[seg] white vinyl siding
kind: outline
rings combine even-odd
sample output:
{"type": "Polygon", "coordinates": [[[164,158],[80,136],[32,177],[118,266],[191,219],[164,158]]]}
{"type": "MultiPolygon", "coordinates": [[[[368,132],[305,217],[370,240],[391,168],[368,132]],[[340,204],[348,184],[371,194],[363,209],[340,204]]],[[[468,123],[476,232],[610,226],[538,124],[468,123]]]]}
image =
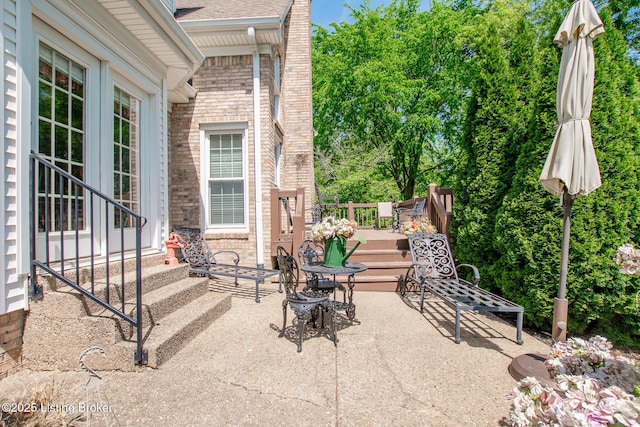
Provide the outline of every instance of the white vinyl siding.
{"type": "Polygon", "coordinates": [[[18,240],[28,225],[28,216],[18,219],[18,208],[23,202],[22,198],[27,196],[27,185],[21,190],[18,178],[20,174],[17,168],[20,159],[18,141],[20,118],[18,110],[19,77],[17,39],[18,27],[18,6],[14,0],[0,0],[3,12],[2,17],[2,48],[0,55],[2,61],[3,77],[0,83],[2,97],[3,113],[0,129],[2,135],[4,148],[0,154],[0,160],[3,166],[2,205],[0,212],[0,220],[3,239],[0,240],[0,268],[2,275],[0,282],[0,314],[26,308],[26,272],[18,254],[18,240]]]}

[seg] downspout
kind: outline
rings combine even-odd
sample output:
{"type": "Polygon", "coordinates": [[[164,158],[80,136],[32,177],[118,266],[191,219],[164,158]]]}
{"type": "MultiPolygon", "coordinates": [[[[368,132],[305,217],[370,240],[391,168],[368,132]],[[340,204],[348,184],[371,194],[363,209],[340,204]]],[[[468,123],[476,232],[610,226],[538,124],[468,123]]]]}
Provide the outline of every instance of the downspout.
{"type": "Polygon", "coordinates": [[[264,243],[263,210],[262,183],[261,154],[261,116],[260,112],[261,108],[260,99],[260,57],[254,27],[248,27],[248,36],[253,45],[253,97],[254,119],[254,163],[255,185],[255,218],[256,240],[256,253],[257,265],[260,269],[264,267],[264,243]]]}

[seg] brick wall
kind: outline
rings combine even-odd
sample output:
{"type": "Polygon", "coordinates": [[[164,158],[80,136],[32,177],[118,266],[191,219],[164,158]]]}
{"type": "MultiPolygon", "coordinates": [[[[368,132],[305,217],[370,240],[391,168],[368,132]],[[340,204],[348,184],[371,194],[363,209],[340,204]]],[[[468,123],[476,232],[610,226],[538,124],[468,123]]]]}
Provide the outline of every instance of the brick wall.
{"type": "Polygon", "coordinates": [[[24,310],[18,310],[6,314],[0,315],[0,379],[4,378],[9,374],[11,370],[22,362],[21,352],[24,321],[24,310]]]}
{"type": "MultiPolygon", "coordinates": [[[[249,178],[248,195],[250,201],[255,200],[254,147],[253,104],[253,57],[249,55],[239,56],[208,57],[192,79],[192,85],[199,93],[187,104],[174,104],[171,115],[170,166],[170,220],[173,227],[201,227],[203,221],[201,217],[200,176],[200,125],[205,124],[248,123],[248,140],[249,178]]],[[[261,55],[261,62],[262,149],[263,189],[264,206],[269,206],[269,190],[273,184],[273,142],[269,128],[274,123],[269,119],[271,93],[268,82],[272,75],[273,63],[268,55],[261,55]]],[[[249,202],[249,232],[209,233],[205,235],[213,249],[234,249],[240,253],[243,265],[256,264],[255,237],[255,205],[249,202]]],[[[268,216],[265,220],[265,259],[270,255],[266,250],[270,239],[269,221],[268,216]]]]}
{"type": "Polygon", "coordinates": [[[310,0],[294,1],[289,18],[285,23],[286,39],[286,61],[284,67],[282,86],[285,121],[283,176],[283,187],[287,189],[305,188],[305,203],[307,210],[311,205],[314,199],[313,130],[311,72],[311,43],[310,0]]]}
{"type": "MultiPolygon", "coordinates": [[[[208,57],[192,78],[192,85],[197,91],[197,96],[188,103],[173,105],[170,122],[169,157],[169,214],[172,227],[201,227],[204,221],[201,216],[202,200],[200,193],[200,125],[205,124],[248,123],[248,159],[249,233],[227,233],[213,232],[205,234],[213,249],[234,249],[240,253],[243,265],[256,264],[255,209],[254,133],[253,92],[253,55],[234,56],[208,57]]],[[[306,203],[309,207],[313,196],[313,151],[312,128],[311,73],[310,1],[294,2],[286,24],[285,46],[275,47],[272,55],[260,54],[261,154],[265,266],[269,267],[270,249],[270,189],[276,185],[274,147],[282,142],[281,171],[281,189],[307,188],[306,203]],[[282,81],[280,90],[282,118],[280,122],[284,130],[284,136],[279,130],[272,115],[275,93],[273,76],[275,48],[284,53],[281,62],[282,81]]]]}

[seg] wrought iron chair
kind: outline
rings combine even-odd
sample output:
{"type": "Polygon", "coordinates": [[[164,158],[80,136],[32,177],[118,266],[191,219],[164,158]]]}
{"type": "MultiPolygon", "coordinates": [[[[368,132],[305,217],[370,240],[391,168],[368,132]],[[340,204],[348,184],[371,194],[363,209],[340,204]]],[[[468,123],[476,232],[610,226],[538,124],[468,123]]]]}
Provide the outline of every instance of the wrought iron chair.
{"type": "Polygon", "coordinates": [[[287,320],[287,307],[290,306],[296,317],[298,328],[298,346],[297,351],[301,353],[305,326],[308,321],[315,320],[319,313],[322,317],[324,327],[324,313],[330,314],[331,322],[331,331],[333,340],[336,347],[338,341],[337,337],[336,314],[334,303],[330,300],[329,295],[321,296],[313,295],[313,296],[297,291],[299,275],[298,265],[294,257],[289,254],[284,248],[278,246],[276,252],[277,260],[281,276],[281,281],[284,285],[286,297],[282,304],[283,314],[283,325],[279,337],[284,337],[287,320]]]}
{"type": "Polygon", "coordinates": [[[440,298],[448,305],[455,309],[455,342],[460,344],[460,329],[461,311],[467,310],[476,311],[513,312],[517,314],[517,343],[522,345],[523,307],[479,287],[480,275],[478,270],[475,266],[468,264],[455,264],[450,248],[447,236],[443,234],[416,233],[408,236],[413,264],[408,269],[399,287],[400,295],[405,296],[408,291],[420,289],[420,311],[424,311],[424,298],[427,291],[440,298]],[[464,267],[469,269],[472,273],[472,282],[463,279],[458,276],[458,270],[464,267]]]}
{"type": "Polygon", "coordinates": [[[393,206],[393,202],[377,202],[376,228],[381,230],[382,224],[382,219],[392,219],[392,230],[393,228],[393,221],[394,217],[393,206]]]}
{"type": "Polygon", "coordinates": [[[335,215],[335,213],[338,208],[340,198],[339,195],[328,195],[321,193],[319,186],[316,182],[315,184],[315,188],[317,200],[317,212],[315,216],[316,222],[320,222],[325,216],[335,215]]]}
{"type": "MultiPolygon", "coordinates": [[[[305,272],[305,276],[306,284],[302,291],[315,293],[322,295],[327,295],[333,293],[335,302],[335,290],[337,289],[343,292],[343,303],[346,303],[346,289],[342,283],[326,277],[320,274],[305,272]]],[[[310,264],[314,262],[320,262],[324,260],[324,247],[310,239],[307,239],[303,241],[298,250],[298,260],[302,263],[310,264]]]]}
{"type": "Polygon", "coordinates": [[[402,222],[408,219],[416,220],[424,216],[424,212],[426,204],[426,199],[417,199],[413,207],[411,208],[395,208],[393,212],[392,225],[393,232],[398,231],[399,233],[402,222]]]}

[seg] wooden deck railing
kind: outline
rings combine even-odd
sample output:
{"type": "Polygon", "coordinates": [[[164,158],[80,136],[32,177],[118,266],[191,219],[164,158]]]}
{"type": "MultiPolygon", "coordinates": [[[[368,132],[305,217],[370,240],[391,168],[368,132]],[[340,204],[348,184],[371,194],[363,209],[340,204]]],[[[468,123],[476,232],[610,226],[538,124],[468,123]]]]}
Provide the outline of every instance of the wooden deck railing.
{"type": "Polygon", "coordinates": [[[427,214],[432,224],[435,225],[439,232],[449,236],[450,227],[453,214],[452,212],[453,204],[453,190],[450,188],[440,188],[435,184],[430,184],[428,187],[428,193],[426,207],[427,214]]]}
{"type": "Polygon", "coordinates": [[[298,248],[301,244],[305,237],[305,209],[304,188],[298,188],[295,190],[283,190],[276,188],[271,188],[271,254],[275,256],[277,246],[282,246],[292,254],[293,248],[298,248]]]}
{"type": "MultiPolygon", "coordinates": [[[[292,253],[293,249],[299,247],[306,235],[305,220],[309,213],[305,211],[304,188],[293,190],[283,190],[276,188],[271,188],[271,253],[275,256],[277,246],[282,246],[292,253]]],[[[426,196],[414,198],[397,203],[395,207],[412,208],[418,199],[426,199],[425,213],[440,233],[448,235],[451,223],[453,202],[453,191],[449,188],[440,188],[435,184],[430,184],[426,196]]],[[[378,203],[357,203],[350,202],[339,204],[329,213],[338,218],[348,218],[356,221],[360,229],[374,229],[378,224],[378,203]]],[[[391,226],[392,218],[381,218],[380,223],[380,228],[387,228],[391,226]]]]}

